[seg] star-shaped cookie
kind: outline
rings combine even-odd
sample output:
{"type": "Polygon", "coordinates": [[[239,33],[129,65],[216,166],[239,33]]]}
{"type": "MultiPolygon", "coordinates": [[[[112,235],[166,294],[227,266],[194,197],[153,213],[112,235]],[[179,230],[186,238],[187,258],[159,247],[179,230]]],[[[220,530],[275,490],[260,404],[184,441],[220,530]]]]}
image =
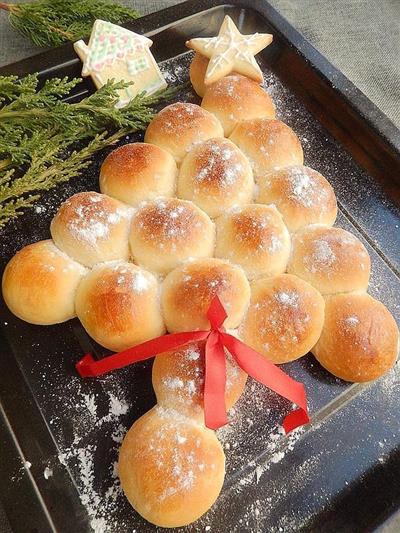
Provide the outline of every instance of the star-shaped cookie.
{"type": "Polygon", "coordinates": [[[254,57],[259,52],[271,43],[273,38],[272,34],[262,34],[256,33],[252,35],[242,35],[237,28],[233,21],[229,16],[225,16],[224,20],[220,28],[218,36],[210,38],[195,38],[186,42],[186,46],[196,51],[210,59],[205,77],[205,85],[209,85],[213,83],[233,71],[253,79],[260,83],[263,79],[262,73],[254,57]]]}

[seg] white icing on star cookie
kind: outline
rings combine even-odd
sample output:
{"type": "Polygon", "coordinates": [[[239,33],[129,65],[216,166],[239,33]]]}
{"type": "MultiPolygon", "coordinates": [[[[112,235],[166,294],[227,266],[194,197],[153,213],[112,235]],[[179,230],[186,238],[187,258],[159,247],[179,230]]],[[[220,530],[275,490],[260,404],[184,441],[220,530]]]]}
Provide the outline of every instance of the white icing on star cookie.
{"type": "Polygon", "coordinates": [[[200,53],[210,59],[205,77],[205,85],[209,85],[232,72],[240,73],[261,83],[263,79],[262,73],[254,57],[259,52],[271,43],[273,38],[272,34],[264,34],[242,35],[230,17],[226,15],[220,29],[218,36],[210,38],[198,38],[192,39],[186,42],[186,46],[200,53]]]}

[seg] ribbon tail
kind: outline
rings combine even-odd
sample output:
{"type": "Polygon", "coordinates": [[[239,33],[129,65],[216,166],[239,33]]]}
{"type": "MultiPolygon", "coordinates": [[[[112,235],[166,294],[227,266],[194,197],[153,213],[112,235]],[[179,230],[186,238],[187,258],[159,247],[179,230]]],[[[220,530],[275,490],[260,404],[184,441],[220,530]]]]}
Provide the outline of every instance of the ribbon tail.
{"type": "Polygon", "coordinates": [[[150,340],[121,352],[106,357],[100,360],[94,360],[91,354],[86,354],[76,365],[76,369],[81,377],[96,377],[116,369],[122,368],[136,362],[145,360],[154,356],[180,347],[192,342],[196,342],[204,340],[208,337],[210,331],[195,331],[193,332],[187,332],[164,335],[150,340]]]}
{"type": "Polygon", "coordinates": [[[225,402],[226,366],[225,351],[218,332],[214,331],[208,337],[205,348],[205,372],[204,395],[204,407],[205,425],[209,428],[215,430],[228,423],[225,402]]]}
{"type": "Polygon", "coordinates": [[[290,412],[284,419],[282,423],[284,429],[286,434],[299,427],[308,423],[310,419],[309,418],[307,410],[300,408],[290,412]]]}
{"type": "Polygon", "coordinates": [[[221,333],[222,342],[232,355],[240,367],[252,377],[278,394],[299,406],[299,409],[292,412],[286,416],[283,422],[283,427],[287,433],[299,426],[303,425],[309,422],[309,418],[307,404],[307,399],[304,385],[291,378],[275,365],[260,354],[248,346],[232,335],[225,333],[221,333]]]}

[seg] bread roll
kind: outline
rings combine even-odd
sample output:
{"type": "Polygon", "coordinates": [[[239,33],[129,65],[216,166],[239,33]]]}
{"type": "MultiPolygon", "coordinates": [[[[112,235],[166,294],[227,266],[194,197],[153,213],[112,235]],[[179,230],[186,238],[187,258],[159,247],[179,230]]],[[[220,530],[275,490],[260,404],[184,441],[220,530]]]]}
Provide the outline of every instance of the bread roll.
{"type": "Polygon", "coordinates": [[[295,232],[308,225],[318,223],[330,226],[334,224],[337,214],[337,204],[334,190],[327,180],[318,172],[310,168],[302,166],[293,166],[263,175],[258,179],[259,187],[257,201],[261,203],[269,204],[273,203],[282,214],[285,223],[291,232],[295,232]]]}
{"type": "Polygon", "coordinates": [[[72,258],[86,266],[91,267],[97,263],[118,259],[128,259],[129,255],[128,237],[130,224],[131,210],[118,201],[105,195],[94,192],[82,192],[74,195],[68,199],[62,204],[51,222],[50,230],[55,244],[72,258]]]}
{"type": "Polygon", "coordinates": [[[209,61],[209,59],[197,52],[196,52],[191,62],[189,70],[190,80],[195,91],[200,97],[203,97],[206,89],[204,82],[205,76],[209,61]]]}
{"type": "Polygon", "coordinates": [[[148,521],[158,526],[168,528],[184,526],[196,520],[210,508],[217,498],[223,485],[225,470],[225,458],[223,450],[214,432],[198,424],[174,410],[156,406],[135,422],[125,437],[120,450],[118,468],[122,488],[131,505],[148,521]]]}
{"type": "Polygon", "coordinates": [[[209,329],[210,325],[206,315],[214,295],[218,295],[228,315],[224,325],[227,328],[233,329],[238,326],[247,308],[250,297],[250,291],[249,284],[245,275],[241,268],[220,259],[211,258],[207,259],[199,259],[185,263],[174,270],[166,276],[162,286],[162,306],[165,322],[169,332],[187,331],[209,329]]]}
{"type": "Polygon", "coordinates": [[[299,358],[308,353],[318,340],[324,323],[324,300],[320,293],[309,284],[295,276],[284,274],[275,277],[260,279],[251,284],[251,301],[248,311],[240,328],[240,333],[244,342],[276,364],[289,362],[299,358]]]}
{"type": "Polygon", "coordinates": [[[395,320],[383,304],[365,293],[349,293],[326,296],[325,321],[320,339],[313,349],[313,353],[322,366],[336,376],[347,381],[356,382],[364,382],[374,380],[387,372],[394,364],[397,359],[399,334],[395,320]]]}
{"type": "Polygon", "coordinates": [[[135,206],[145,200],[151,200],[160,196],[169,197],[174,195],[177,172],[176,164],[170,153],[155,145],[144,143],[134,143],[124,145],[112,151],[106,158],[101,167],[99,184],[101,192],[128,204],[135,206]]]}
{"type": "Polygon", "coordinates": [[[369,255],[366,249],[359,239],[347,231],[339,228],[331,228],[318,225],[307,227],[294,235],[292,242],[292,254],[288,266],[288,272],[296,275],[309,282],[323,294],[330,294],[361,290],[366,290],[369,282],[371,266],[369,255]]]}
{"type": "Polygon", "coordinates": [[[76,296],[76,311],[79,319],[89,335],[101,345],[113,351],[121,351],[163,334],[165,329],[160,310],[159,293],[159,286],[155,276],[131,263],[117,261],[98,265],[83,279],[78,288],[76,296]]]}
{"type": "Polygon", "coordinates": [[[281,121],[273,119],[261,118],[256,119],[247,120],[237,124],[229,138],[242,150],[242,151],[249,159],[256,179],[268,172],[277,170],[283,167],[303,164],[303,153],[300,141],[292,129],[281,121]]]}
{"type": "Polygon", "coordinates": [[[216,117],[196,104],[179,102],[167,106],[160,111],[150,123],[145,134],[145,142],[151,143],[161,147],[168,151],[175,159],[179,165],[186,154],[194,144],[215,137],[223,137],[223,129],[216,117]]]}
{"type": "Polygon", "coordinates": [[[135,262],[147,269],[162,274],[166,274],[184,260],[190,257],[207,257],[213,254],[215,242],[215,226],[207,215],[191,202],[173,198],[159,200],[146,204],[139,208],[133,217],[130,238],[131,252],[135,262]]]}
{"type": "Polygon", "coordinates": [[[43,240],[22,248],[8,263],[3,273],[2,284],[3,297],[11,312],[23,320],[32,324],[49,325],[67,321],[75,316],[75,307],[74,302],[76,289],[86,270],[83,266],[74,261],[55,246],[52,240],[43,240]]]}
{"type": "Polygon", "coordinates": [[[275,107],[271,98],[266,91],[262,88],[254,81],[242,75],[236,74],[224,77],[209,86],[206,90],[201,105],[205,109],[215,115],[223,126],[225,136],[229,137],[237,123],[242,121],[259,118],[264,118],[271,119],[275,118],[275,107]]]}
{"type": "Polygon", "coordinates": [[[228,139],[214,138],[198,144],[185,156],[180,168],[178,182],[178,196],[187,200],[191,200],[206,212],[211,217],[216,217],[234,205],[241,205],[252,201],[254,189],[254,182],[250,165],[247,159],[239,149],[228,139]]]}
{"type": "MultiPolygon", "coordinates": [[[[174,351],[168,352],[157,356],[154,361],[152,373],[152,380],[158,404],[175,409],[193,418],[203,420],[204,359],[205,355],[205,342],[192,343],[174,351]]],[[[226,352],[226,379],[225,400],[226,408],[230,409],[236,402],[244,391],[247,375],[235,362],[228,352],[226,352]]]]}
{"type": "Polygon", "coordinates": [[[217,235],[215,255],[239,264],[245,271],[249,279],[262,276],[271,276],[285,272],[290,254],[290,236],[280,214],[275,207],[256,204],[250,204],[240,208],[236,208],[216,220],[217,235]]]}

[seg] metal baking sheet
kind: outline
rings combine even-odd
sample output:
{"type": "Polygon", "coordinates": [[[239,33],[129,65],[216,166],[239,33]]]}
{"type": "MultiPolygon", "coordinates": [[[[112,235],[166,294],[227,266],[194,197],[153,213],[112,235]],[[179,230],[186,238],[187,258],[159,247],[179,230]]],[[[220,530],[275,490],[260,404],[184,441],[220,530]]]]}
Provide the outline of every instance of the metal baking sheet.
{"type": "MultiPolygon", "coordinates": [[[[324,371],[311,355],[283,367],[292,376],[306,383],[313,423],[285,437],[279,424],[290,405],[253,381],[248,383],[246,392],[230,414],[231,424],[218,432],[227,456],[227,473],[223,492],[211,511],[194,524],[176,531],[244,532],[339,531],[371,531],[399,509],[400,491],[397,474],[400,464],[399,399],[400,371],[399,366],[374,384],[347,384],[324,371]]],[[[35,531],[129,533],[159,531],[136,514],[122,495],[114,470],[120,439],[133,422],[155,403],[150,377],[151,363],[142,363],[97,380],[82,380],[75,374],[74,363],[88,350],[100,356],[107,352],[92,342],[76,319],[57,326],[41,327],[26,324],[10,314],[2,301],[0,316],[0,475],[8,490],[1,491],[0,497],[14,531],[35,531]]],[[[173,85],[187,81],[191,53],[185,51],[184,42],[192,36],[214,35],[227,12],[243,32],[266,31],[274,33],[274,43],[258,56],[267,88],[277,105],[278,117],[290,125],[302,140],[306,164],[319,170],[333,185],[341,208],[337,224],[353,232],[367,245],[373,265],[370,293],[384,302],[400,323],[400,286],[398,273],[400,261],[400,213],[396,181],[399,171],[398,133],[392,124],[265,2],[236,2],[215,7],[216,1],[189,2],[136,21],[129,28],[152,35],[155,54],[168,81],[173,85]]],[[[98,190],[98,169],[107,152],[98,155],[91,168],[80,177],[45,195],[35,209],[6,227],[1,237],[1,270],[16,250],[31,242],[49,237],[49,222],[63,199],[80,190],[98,190]]],[[[69,45],[0,70],[0,74],[15,73],[22,75],[39,68],[43,76],[79,75],[79,63],[69,45]]],[[[198,102],[196,95],[187,87],[176,99],[198,102]]],[[[87,80],[77,90],[76,99],[93,89],[87,80]]],[[[123,141],[139,140],[142,136],[132,136],[123,141]]]]}

